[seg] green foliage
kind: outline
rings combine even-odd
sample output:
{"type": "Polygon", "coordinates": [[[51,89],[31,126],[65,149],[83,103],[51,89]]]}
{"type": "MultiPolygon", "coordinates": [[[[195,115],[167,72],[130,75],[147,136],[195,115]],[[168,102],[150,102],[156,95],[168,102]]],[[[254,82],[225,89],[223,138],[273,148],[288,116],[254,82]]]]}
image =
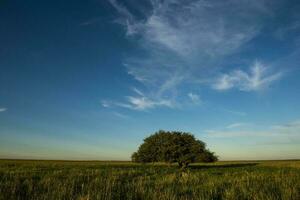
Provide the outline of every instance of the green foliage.
{"type": "Polygon", "coordinates": [[[204,152],[197,157],[196,162],[214,162],[218,161],[218,158],[215,154],[215,153],[208,150],[205,150],[204,152]]]}
{"type": "Polygon", "coordinates": [[[212,162],[217,161],[217,157],[211,152],[207,149],[205,143],[201,141],[196,139],[192,134],[184,132],[172,131],[172,132],[160,130],[154,134],[144,139],[144,143],[139,147],[138,151],[132,154],[132,161],[135,162],[147,163],[148,162],[164,162],[171,163],[178,162],[179,166],[184,168],[188,166],[189,163],[198,162],[212,162]]]}

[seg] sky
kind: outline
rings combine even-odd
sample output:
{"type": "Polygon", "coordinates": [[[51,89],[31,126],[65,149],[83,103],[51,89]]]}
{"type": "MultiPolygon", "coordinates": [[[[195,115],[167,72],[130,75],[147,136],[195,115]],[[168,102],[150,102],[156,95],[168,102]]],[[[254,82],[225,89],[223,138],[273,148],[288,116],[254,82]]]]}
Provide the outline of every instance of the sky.
{"type": "Polygon", "coordinates": [[[189,132],[206,143],[208,148],[217,154],[221,160],[290,159],[300,159],[300,2],[296,0],[165,0],[74,0],[70,1],[52,0],[37,1],[39,0],[0,0],[0,158],[99,160],[129,160],[131,155],[143,141],[143,139],[158,130],[173,130],[189,132]]]}

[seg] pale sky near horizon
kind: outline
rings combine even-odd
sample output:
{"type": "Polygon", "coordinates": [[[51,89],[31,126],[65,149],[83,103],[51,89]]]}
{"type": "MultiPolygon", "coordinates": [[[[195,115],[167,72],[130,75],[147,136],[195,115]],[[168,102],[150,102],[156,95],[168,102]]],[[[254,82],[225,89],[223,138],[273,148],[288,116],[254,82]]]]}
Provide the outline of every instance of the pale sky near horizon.
{"type": "Polygon", "coordinates": [[[0,0],[0,158],[116,160],[127,160],[147,136],[159,130],[176,130],[190,132],[206,143],[209,149],[219,155],[221,160],[300,159],[300,2],[295,0],[288,1],[280,0],[143,0],[74,0],[70,1],[50,0],[38,1],[0,0]]]}

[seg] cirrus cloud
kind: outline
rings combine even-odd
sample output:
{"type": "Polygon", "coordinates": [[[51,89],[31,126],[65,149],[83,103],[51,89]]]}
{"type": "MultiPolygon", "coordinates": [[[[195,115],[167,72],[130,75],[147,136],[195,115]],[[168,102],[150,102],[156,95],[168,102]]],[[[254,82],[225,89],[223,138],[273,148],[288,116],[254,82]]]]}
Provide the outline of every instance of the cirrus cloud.
{"type": "Polygon", "coordinates": [[[5,112],[7,109],[8,108],[0,108],[0,112],[5,112]]]}
{"type": "Polygon", "coordinates": [[[278,80],[282,77],[282,72],[270,73],[268,68],[266,67],[261,63],[257,61],[250,67],[250,71],[249,73],[241,70],[235,70],[228,74],[224,74],[219,77],[213,85],[213,88],[217,90],[226,90],[234,88],[236,88],[242,91],[255,91],[264,89],[274,82],[278,80]]]}
{"type": "Polygon", "coordinates": [[[206,137],[218,139],[233,138],[237,139],[238,138],[243,139],[247,138],[247,141],[251,141],[257,144],[300,144],[300,120],[297,120],[277,125],[268,126],[261,128],[249,123],[245,124],[238,123],[232,124],[228,126],[223,129],[215,130],[206,130],[206,137]],[[246,129],[244,125],[248,125],[246,129]],[[240,129],[232,129],[238,127],[240,129]],[[244,127],[244,129],[241,128],[244,127]]]}
{"type": "MultiPolygon", "coordinates": [[[[219,1],[191,0],[187,1],[179,0],[163,1],[151,0],[147,1],[151,7],[151,12],[145,12],[135,16],[131,10],[135,10],[123,2],[116,0],[109,0],[110,4],[116,9],[120,16],[117,21],[125,28],[127,37],[137,42],[141,54],[137,56],[129,56],[124,60],[124,64],[129,74],[142,85],[146,87],[148,92],[141,97],[128,97],[124,107],[133,108],[140,110],[162,106],[171,107],[169,101],[174,103],[183,92],[181,86],[190,85],[206,86],[208,82],[217,90],[226,90],[234,88],[245,91],[257,91],[270,85],[281,77],[281,73],[267,74],[267,68],[258,63],[250,67],[250,72],[239,70],[234,70],[230,73],[222,75],[216,79],[217,74],[223,67],[220,63],[227,58],[239,53],[244,47],[248,43],[260,33],[264,25],[264,19],[272,16],[274,4],[267,1],[256,0],[252,1],[240,0],[219,1]]],[[[196,97],[187,96],[194,102],[196,97]]]]}

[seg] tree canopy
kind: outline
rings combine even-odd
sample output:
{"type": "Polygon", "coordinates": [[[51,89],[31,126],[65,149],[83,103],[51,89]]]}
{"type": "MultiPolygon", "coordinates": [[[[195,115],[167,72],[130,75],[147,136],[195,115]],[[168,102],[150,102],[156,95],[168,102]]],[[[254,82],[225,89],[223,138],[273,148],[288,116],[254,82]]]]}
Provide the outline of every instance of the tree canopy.
{"type": "Polygon", "coordinates": [[[143,140],[145,141],[140,146],[137,152],[132,153],[132,161],[135,162],[147,163],[148,162],[157,162],[178,163],[181,168],[187,167],[189,163],[198,162],[212,162],[217,161],[217,157],[214,153],[209,151],[206,147],[205,143],[195,138],[192,134],[184,132],[174,131],[165,131],[161,130],[151,135],[143,140]]]}

